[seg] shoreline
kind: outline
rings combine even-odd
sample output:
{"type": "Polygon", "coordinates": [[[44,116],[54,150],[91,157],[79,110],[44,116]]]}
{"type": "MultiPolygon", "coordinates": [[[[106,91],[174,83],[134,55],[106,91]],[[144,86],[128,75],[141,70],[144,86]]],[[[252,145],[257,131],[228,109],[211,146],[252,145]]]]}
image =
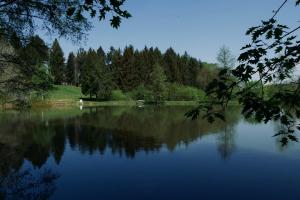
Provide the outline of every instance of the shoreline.
{"type": "MultiPolygon", "coordinates": [[[[148,106],[197,106],[199,105],[199,101],[165,101],[161,104],[146,103],[140,104],[136,101],[132,100],[126,101],[83,101],[83,104],[78,101],[67,99],[61,99],[59,100],[48,100],[36,102],[32,103],[28,108],[29,109],[50,108],[71,108],[75,107],[80,108],[80,107],[84,108],[89,107],[105,107],[110,106],[114,107],[123,106],[129,106],[133,107],[135,106],[139,107],[148,106]]],[[[12,103],[8,104],[1,105],[1,110],[9,110],[16,109],[16,108],[12,103]]],[[[234,101],[229,103],[229,105],[239,105],[239,103],[234,101]]]]}
{"type": "MultiPolygon", "coordinates": [[[[127,101],[83,101],[83,103],[78,102],[80,101],[68,100],[48,100],[50,101],[41,102],[37,102],[32,104],[32,108],[37,107],[49,107],[53,108],[60,107],[81,107],[79,106],[86,107],[91,107],[100,106],[98,107],[105,106],[139,106],[138,101],[131,100],[127,101]]],[[[159,106],[195,106],[199,104],[199,102],[197,101],[165,101],[159,106]]],[[[140,106],[156,105],[157,104],[145,103],[141,105],[140,106]]]]}

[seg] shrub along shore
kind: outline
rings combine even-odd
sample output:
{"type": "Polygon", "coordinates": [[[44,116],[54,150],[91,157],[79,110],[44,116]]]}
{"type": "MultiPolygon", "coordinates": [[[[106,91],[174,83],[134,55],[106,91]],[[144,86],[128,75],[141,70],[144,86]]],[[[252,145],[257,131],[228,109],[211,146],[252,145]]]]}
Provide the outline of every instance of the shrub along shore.
{"type": "Polygon", "coordinates": [[[135,106],[140,103],[145,104],[151,104],[172,105],[197,105],[199,101],[204,99],[204,94],[201,90],[191,87],[184,86],[180,86],[172,84],[168,89],[164,97],[162,97],[163,101],[157,102],[152,99],[151,92],[147,90],[143,87],[140,87],[133,91],[125,93],[120,90],[113,90],[109,99],[104,101],[102,100],[98,100],[82,94],[80,87],[60,85],[56,85],[53,90],[47,93],[45,100],[41,101],[42,100],[33,101],[32,104],[33,107],[37,107],[48,106],[52,107],[71,106],[135,106]]]}
{"type": "MultiPolygon", "coordinates": [[[[35,98],[33,94],[29,104],[32,108],[41,107],[67,107],[74,106],[78,107],[82,106],[86,107],[93,106],[134,106],[150,104],[158,104],[168,106],[172,106],[197,105],[199,101],[204,100],[204,93],[200,90],[192,87],[175,85],[176,84],[171,84],[168,89],[164,97],[161,98],[165,100],[158,102],[154,102],[151,95],[151,92],[142,87],[140,87],[133,91],[125,93],[120,90],[113,90],[109,99],[104,101],[93,98],[92,99],[88,96],[82,94],[80,87],[71,86],[63,85],[55,85],[53,89],[46,93],[43,98],[35,98]]],[[[7,103],[1,106],[7,109],[14,107],[13,104],[7,103]]]]}

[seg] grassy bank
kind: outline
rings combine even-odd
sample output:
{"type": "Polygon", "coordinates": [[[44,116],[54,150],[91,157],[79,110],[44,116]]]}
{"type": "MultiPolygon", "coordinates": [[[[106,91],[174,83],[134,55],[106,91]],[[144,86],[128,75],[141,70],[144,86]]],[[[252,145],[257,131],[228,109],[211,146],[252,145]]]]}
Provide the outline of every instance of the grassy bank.
{"type": "MultiPolygon", "coordinates": [[[[35,107],[61,107],[76,106],[76,107],[81,105],[86,106],[136,106],[137,104],[135,100],[129,100],[107,101],[102,101],[88,100],[88,97],[82,94],[81,91],[80,87],[60,85],[56,85],[53,90],[49,91],[45,100],[44,101],[40,101],[34,102],[32,106],[35,107]],[[80,99],[84,99],[83,104],[79,103],[80,99]]],[[[197,101],[166,101],[165,100],[164,105],[169,106],[178,106],[193,105],[197,105],[197,101]]]]}
{"type": "Polygon", "coordinates": [[[80,98],[86,98],[86,96],[82,94],[80,87],[70,86],[60,85],[56,85],[53,90],[49,91],[47,96],[47,100],[51,101],[62,100],[68,100],[79,101],[80,98]]]}
{"type": "MultiPolygon", "coordinates": [[[[36,101],[32,102],[32,108],[48,108],[55,107],[53,108],[73,107],[77,107],[82,106],[86,107],[99,106],[137,106],[137,101],[133,100],[123,100],[105,101],[101,101],[91,100],[86,96],[82,94],[80,87],[60,85],[56,85],[53,90],[49,91],[46,96],[45,100],[41,101],[36,101]],[[83,99],[83,103],[80,103],[80,99],[83,99]]],[[[167,106],[193,106],[198,105],[198,101],[164,101],[162,105],[167,106]]],[[[6,109],[11,108],[7,104],[6,109]]],[[[239,103],[233,102],[230,104],[237,104],[239,103]]]]}

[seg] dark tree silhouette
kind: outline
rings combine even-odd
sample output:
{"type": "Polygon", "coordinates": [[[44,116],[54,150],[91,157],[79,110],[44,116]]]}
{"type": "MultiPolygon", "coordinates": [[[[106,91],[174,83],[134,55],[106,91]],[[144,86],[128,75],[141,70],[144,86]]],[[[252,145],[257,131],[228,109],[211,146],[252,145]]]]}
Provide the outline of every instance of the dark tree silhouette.
{"type": "Polygon", "coordinates": [[[119,27],[122,18],[128,18],[131,16],[128,11],[121,9],[126,0],[87,0],[83,1],[73,0],[62,0],[58,1],[46,0],[32,0],[28,1],[18,0],[0,0],[0,20],[1,26],[0,30],[1,34],[4,38],[9,39],[11,35],[16,33],[20,38],[25,39],[38,29],[44,30],[51,34],[56,34],[60,36],[76,40],[81,39],[87,31],[89,31],[91,27],[91,18],[97,18],[101,20],[105,19],[107,13],[112,13],[111,21],[111,25],[116,28],[119,27]]]}
{"type": "Polygon", "coordinates": [[[76,58],[73,52],[71,52],[68,57],[65,69],[65,80],[68,84],[73,85],[75,84],[76,70],[76,58]]]}
{"type": "Polygon", "coordinates": [[[65,71],[64,54],[57,39],[55,39],[51,48],[50,51],[49,65],[51,74],[54,78],[54,82],[57,84],[62,84],[64,81],[65,83],[65,77],[64,73],[65,71]]]}
{"type": "MultiPolygon", "coordinates": [[[[28,1],[20,0],[0,0],[0,44],[5,47],[5,51],[0,50],[0,70],[8,72],[16,75],[12,77],[5,74],[4,78],[0,76],[0,87],[7,87],[15,89],[9,91],[14,95],[22,96],[23,99],[26,94],[33,90],[41,89],[37,85],[33,85],[31,81],[26,79],[26,75],[31,72],[31,68],[17,50],[22,47],[27,45],[29,38],[33,36],[37,31],[42,31],[48,34],[66,38],[76,42],[81,40],[92,27],[92,18],[96,18],[103,21],[106,17],[107,13],[111,14],[110,22],[112,27],[118,28],[122,19],[131,17],[130,13],[122,8],[125,2],[125,0],[64,0],[57,1],[49,0],[32,0],[28,1]]],[[[43,80],[45,73],[37,73],[36,75],[38,80],[43,80]]],[[[57,83],[62,83],[59,77],[54,81],[57,83]]],[[[45,89],[44,84],[41,88],[45,89]]],[[[5,95],[0,92],[1,96],[5,95]]],[[[54,76],[58,76],[57,72],[54,76]]]]}

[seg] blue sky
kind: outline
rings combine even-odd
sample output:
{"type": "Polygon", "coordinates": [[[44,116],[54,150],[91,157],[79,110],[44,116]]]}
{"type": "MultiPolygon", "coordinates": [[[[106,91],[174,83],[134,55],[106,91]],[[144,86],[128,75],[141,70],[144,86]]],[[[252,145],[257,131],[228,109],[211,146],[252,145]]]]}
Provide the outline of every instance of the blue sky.
{"type": "MultiPolygon", "coordinates": [[[[164,51],[169,47],[173,47],[177,53],[184,53],[185,50],[192,56],[208,62],[216,62],[216,55],[219,48],[223,45],[228,46],[236,56],[240,53],[239,49],[250,40],[244,34],[248,27],[258,25],[261,19],[265,19],[272,15],[272,11],[278,8],[284,0],[128,0],[124,7],[134,16],[127,20],[123,21],[120,28],[116,30],[110,27],[108,21],[101,22],[94,20],[93,24],[94,28],[90,31],[87,40],[78,45],[64,39],[60,39],[61,45],[66,55],[71,51],[77,51],[78,48],[82,47],[86,49],[90,47],[95,48],[102,46],[106,51],[111,46],[123,48],[127,45],[133,45],[135,48],[142,49],[145,45],[157,47],[164,51]]],[[[299,23],[300,18],[299,13],[299,7],[295,8],[295,0],[289,0],[288,6],[283,9],[279,16],[283,23],[292,24],[299,23]]],[[[50,42],[55,38],[50,38],[50,42]]]]}

